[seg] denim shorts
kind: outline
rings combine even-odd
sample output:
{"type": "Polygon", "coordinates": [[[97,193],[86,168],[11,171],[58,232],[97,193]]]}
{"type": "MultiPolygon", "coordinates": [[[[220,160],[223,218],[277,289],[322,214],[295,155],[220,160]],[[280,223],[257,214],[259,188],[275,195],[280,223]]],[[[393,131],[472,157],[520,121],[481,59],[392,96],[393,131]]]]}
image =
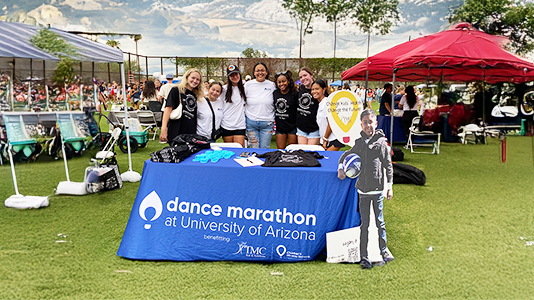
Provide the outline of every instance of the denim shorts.
{"type": "Polygon", "coordinates": [[[308,133],[301,130],[297,128],[297,136],[301,136],[309,139],[316,138],[320,138],[320,135],[319,130],[312,132],[308,133]]]}

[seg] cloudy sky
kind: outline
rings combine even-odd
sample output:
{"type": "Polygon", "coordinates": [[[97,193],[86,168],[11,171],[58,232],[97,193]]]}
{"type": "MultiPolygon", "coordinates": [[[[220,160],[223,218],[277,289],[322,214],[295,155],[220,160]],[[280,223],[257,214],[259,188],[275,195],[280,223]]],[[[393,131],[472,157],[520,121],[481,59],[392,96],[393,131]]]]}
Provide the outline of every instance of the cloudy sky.
{"type": "MultiPolygon", "coordinates": [[[[282,7],[280,0],[156,0],[113,1],[109,0],[72,0],[22,1],[2,0],[0,6],[4,10],[0,19],[54,27],[66,30],[76,30],[141,34],[143,38],[139,43],[139,53],[144,55],[165,56],[200,56],[237,57],[248,47],[265,51],[272,57],[298,57],[299,49],[299,33],[296,23],[282,7]]],[[[392,34],[384,36],[372,36],[370,47],[371,55],[413,38],[445,29],[448,24],[446,17],[449,10],[461,4],[464,0],[400,0],[401,21],[393,28],[392,34]]],[[[313,33],[305,36],[303,48],[303,57],[333,57],[333,25],[320,18],[316,18],[312,23],[313,33]]],[[[349,19],[338,23],[336,57],[366,57],[367,39],[349,19]]],[[[112,37],[120,42],[123,51],[135,52],[135,43],[129,37],[112,37]]],[[[103,43],[108,37],[101,36],[97,39],[103,43]]]]}

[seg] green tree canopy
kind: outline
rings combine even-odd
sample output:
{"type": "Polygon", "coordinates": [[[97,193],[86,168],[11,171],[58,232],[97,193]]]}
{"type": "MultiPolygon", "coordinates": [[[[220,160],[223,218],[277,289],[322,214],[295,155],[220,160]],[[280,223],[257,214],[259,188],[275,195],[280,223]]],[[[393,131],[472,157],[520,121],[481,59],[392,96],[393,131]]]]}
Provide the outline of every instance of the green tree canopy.
{"type": "Polygon", "coordinates": [[[525,54],[534,50],[534,4],[530,2],[513,0],[465,0],[463,5],[453,10],[449,16],[449,22],[454,23],[463,21],[471,23],[476,27],[489,34],[503,35],[509,38],[511,43],[509,45],[510,50],[518,54],[525,54]]]}
{"type": "Polygon", "coordinates": [[[373,33],[377,33],[382,35],[390,33],[391,28],[399,19],[398,0],[355,0],[355,8],[351,17],[356,25],[360,28],[360,30],[369,34],[373,33]]]}
{"type": "Polygon", "coordinates": [[[242,55],[246,58],[267,58],[268,56],[266,52],[265,51],[255,50],[253,48],[249,47],[242,51],[242,55]]]}

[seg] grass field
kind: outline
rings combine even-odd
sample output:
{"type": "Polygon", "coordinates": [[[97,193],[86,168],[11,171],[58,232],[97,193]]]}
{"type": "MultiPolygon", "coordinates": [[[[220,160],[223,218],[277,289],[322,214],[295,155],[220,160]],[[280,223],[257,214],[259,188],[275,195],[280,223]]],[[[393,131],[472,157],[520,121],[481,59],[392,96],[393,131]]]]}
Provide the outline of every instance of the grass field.
{"type": "MultiPolygon", "coordinates": [[[[532,159],[532,140],[528,137],[508,137],[508,162],[501,164],[498,140],[491,139],[489,145],[442,144],[440,155],[406,154],[405,163],[419,167],[427,174],[426,186],[394,185],[394,198],[385,204],[385,216],[388,232],[388,246],[397,259],[383,267],[364,271],[358,265],[330,264],[320,260],[302,263],[174,262],[132,261],[116,255],[135,197],[139,183],[125,183],[121,190],[84,196],[50,196],[50,207],[36,210],[15,210],[0,206],[0,299],[189,299],[193,298],[242,299],[427,299],[431,298],[534,299],[534,246],[527,246],[534,238],[534,165],[532,159]],[[284,275],[274,276],[270,272],[280,272],[284,275]]],[[[30,195],[51,195],[58,182],[65,179],[63,163],[41,156],[37,162],[16,164],[20,193],[30,195]]],[[[150,141],[147,148],[138,150],[133,156],[133,169],[141,174],[144,162],[151,152],[163,148],[158,142],[150,141]]],[[[0,166],[0,199],[5,199],[14,193],[9,165],[0,166]]],[[[69,160],[72,181],[81,181],[90,156],[88,152],[85,156],[69,160]]],[[[121,171],[127,171],[127,155],[118,153],[121,171]]]]}

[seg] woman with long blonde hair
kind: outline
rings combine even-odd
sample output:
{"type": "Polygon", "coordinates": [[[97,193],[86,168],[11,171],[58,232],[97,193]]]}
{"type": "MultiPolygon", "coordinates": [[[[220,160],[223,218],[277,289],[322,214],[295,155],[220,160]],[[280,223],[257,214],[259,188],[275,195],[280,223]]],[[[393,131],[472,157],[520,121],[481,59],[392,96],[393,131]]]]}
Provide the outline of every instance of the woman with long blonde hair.
{"type": "Polygon", "coordinates": [[[199,70],[195,68],[193,68],[186,71],[181,81],[177,86],[172,88],[168,95],[165,108],[162,119],[162,130],[160,136],[160,141],[165,142],[171,142],[177,135],[186,133],[191,134],[195,134],[197,125],[197,102],[201,100],[204,96],[204,85],[202,84],[202,76],[199,70]],[[181,105],[182,109],[182,114],[180,118],[175,120],[171,120],[170,117],[172,111],[181,105]]]}

